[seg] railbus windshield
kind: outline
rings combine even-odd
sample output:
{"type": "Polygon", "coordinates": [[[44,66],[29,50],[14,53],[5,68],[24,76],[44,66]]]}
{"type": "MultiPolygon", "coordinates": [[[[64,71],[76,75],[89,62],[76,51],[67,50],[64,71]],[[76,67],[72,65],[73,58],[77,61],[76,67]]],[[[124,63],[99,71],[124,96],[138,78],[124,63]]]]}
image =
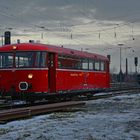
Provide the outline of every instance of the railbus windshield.
{"type": "Polygon", "coordinates": [[[35,51],[19,51],[15,52],[1,52],[0,55],[0,69],[5,69],[6,67],[6,69],[14,67],[17,68],[34,68],[43,67],[47,67],[47,52],[35,51]]]}
{"type": "Polygon", "coordinates": [[[3,52],[5,53],[0,53],[0,68],[12,68],[13,66],[13,61],[14,63],[13,58],[13,53],[9,52],[3,52]]]}

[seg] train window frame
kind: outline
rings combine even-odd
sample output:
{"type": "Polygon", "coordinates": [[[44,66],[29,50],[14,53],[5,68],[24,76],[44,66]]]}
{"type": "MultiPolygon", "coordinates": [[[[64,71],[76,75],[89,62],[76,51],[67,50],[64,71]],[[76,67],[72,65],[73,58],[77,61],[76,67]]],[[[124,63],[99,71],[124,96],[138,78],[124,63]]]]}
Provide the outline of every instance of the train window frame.
{"type": "Polygon", "coordinates": [[[58,56],[58,68],[63,69],[72,69],[77,70],[81,69],[81,59],[75,56],[68,55],[64,55],[60,54],[58,56]],[[73,63],[76,62],[77,61],[77,63],[73,63]]]}
{"type": "Polygon", "coordinates": [[[35,58],[35,63],[34,67],[41,68],[46,68],[48,65],[48,53],[45,51],[37,51],[35,58]],[[37,55],[38,54],[40,55],[37,55]],[[43,56],[43,55],[44,55],[45,56],[43,56]],[[43,58],[44,57],[44,60],[43,58]]]}
{"type": "Polygon", "coordinates": [[[34,57],[34,52],[32,51],[16,51],[15,54],[15,58],[14,56],[15,62],[15,67],[18,68],[24,68],[33,67],[34,65],[34,61],[33,63],[34,57]],[[29,53],[33,53],[31,54],[29,56],[29,53]]]}
{"type": "Polygon", "coordinates": [[[89,65],[88,63],[89,67],[89,71],[93,71],[94,69],[94,59],[89,59],[89,65]]]}
{"type": "Polygon", "coordinates": [[[89,70],[89,62],[88,58],[83,58],[82,61],[82,70],[89,70]]]}
{"type": "Polygon", "coordinates": [[[5,68],[8,69],[8,68],[12,68],[14,66],[14,55],[13,52],[0,52],[0,69],[5,69],[5,68]],[[11,54],[11,55],[6,55],[6,54],[11,54]],[[1,55],[1,54],[3,54],[1,55]],[[6,58],[6,57],[8,57],[6,58]],[[5,55],[4,54],[5,54],[5,55]],[[3,57],[2,56],[3,56],[3,57]],[[5,57],[5,58],[4,58],[5,57]]]}
{"type": "Polygon", "coordinates": [[[96,71],[100,71],[100,60],[97,60],[97,58],[94,62],[94,70],[96,71]]]}
{"type": "Polygon", "coordinates": [[[106,71],[106,61],[99,59],[90,58],[86,57],[86,58],[75,56],[68,55],[58,54],[58,68],[63,69],[70,69],[77,70],[92,71],[106,71]],[[70,67],[66,67],[60,62],[60,58],[63,62],[63,60],[68,60],[69,58],[71,59],[75,59],[76,61],[76,59],[80,62],[79,65],[80,66],[70,67]]]}
{"type": "MultiPolygon", "coordinates": [[[[15,67],[18,68],[43,68],[47,67],[47,51],[16,51],[15,54],[15,59],[14,57],[15,61],[15,67]],[[21,58],[19,54],[19,56],[16,54],[21,53],[21,54],[24,53],[22,54],[26,53],[26,56],[28,52],[31,53],[32,53],[32,57],[26,57],[25,55],[25,57],[21,55],[21,58]],[[42,55],[43,53],[46,54],[45,60],[43,59],[44,61],[42,61],[42,55]],[[20,61],[19,63],[20,58],[22,62],[23,61],[20,65],[22,66],[19,66],[20,61]],[[37,59],[37,54],[39,53],[38,62],[37,59]],[[44,62],[45,65],[43,66],[42,67],[42,62],[44,62]]],[[[29,54],[28,56],[30,56],[29,54]]]]}
{"type": "Polygon", "coordinates": [[[100,61],[100,70],[102,71],[106,71],[105,65],[105,61],[100,61]]]}

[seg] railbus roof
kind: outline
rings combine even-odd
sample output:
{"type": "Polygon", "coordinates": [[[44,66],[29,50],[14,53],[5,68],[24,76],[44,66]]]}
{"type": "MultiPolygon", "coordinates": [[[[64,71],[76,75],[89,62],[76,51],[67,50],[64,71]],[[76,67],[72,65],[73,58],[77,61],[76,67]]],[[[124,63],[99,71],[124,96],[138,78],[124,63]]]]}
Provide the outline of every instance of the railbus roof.
{"type": "Polygon", "coordinates": [[[45,51],[45,50],[49,52],[55,53],[62,54],[70,55],[79,57],[88,58],[101,59],[99,60],[109,61],[108,58],[102,55],[96,54],[97,53],[92,53],[81,51],[76,50],[62,47],[61,46],[49,45],[44,44],[32,43],[21,43],[19,44],[15,44],[5,45],[1,47],[0,48],[0,52],[2,52],[9,51],[9,52],[13,50],[14,47],[16,47],[16,51],[30,51],[28,50],[35,51],[45,51]]]}

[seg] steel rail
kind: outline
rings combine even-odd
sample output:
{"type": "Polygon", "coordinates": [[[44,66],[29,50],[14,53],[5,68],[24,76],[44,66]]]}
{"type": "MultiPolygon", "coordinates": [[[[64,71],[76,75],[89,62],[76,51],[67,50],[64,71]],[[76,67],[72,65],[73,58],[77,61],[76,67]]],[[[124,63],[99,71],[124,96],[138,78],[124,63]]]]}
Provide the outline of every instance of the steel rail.
{"type": "Polygon", "coordinates": [[[101,95],[98,94],[93,96],[87,97],[86,101],[87,100],[94,100],[106,98],[117,96],[123,95],[126,94],[124,95],[129,94],[130,94],[130,95],[134,93],[135,94],[136,94],[140,93],[140,89],[133,89],[129,90],[125,90],[119,91],[114,91],[106,93],[100,94],[101,95]]]}
{"type": "MultiPolygon", "coordinates": [[[[87,93],[82,95],[81,93],[81,96],[84,96],[86,100],[93,100],[99,98],[105,98],[113,96],[116,96],[123,93],[124,92],[126,93],[127,91],[131,92],[136,90],[140,90],[140,87],[136,86],[138,87],[128,87],[130,88],[126,87],[128,88],[125,87],[120,89],[121,88],[111,88],[104,91],[106,94],[104,95],[100,95],[100,92],[96,93],[95,92],[91,93],[93,92],[89,92],[87,93]],[[118,94],[115,92],[119,92],[118,94]]],[[[31,104],[20,104],[16,105],[18,104],[14,105],[12,101],[11,103],[0,103],[0,110],[10,109],[15,108],[21,108],[31,106],[31,104]]],[[[40,102],[32,104],[32,106],[35,106],[40,105],[54,103],[59,101],[54,100],[54,102],[50,102],[46,100],[47,101],[41,102],[40,102]]],[[[75,96],[73,96],[77,98],[76,99],[76,100],[80,100],[78,96],[77,97],[75,96]]],[[[67,100],[61,101],[61,100],[58,102],[63,102],[67,100]]]]}
{"type": "Polygon", "coordinates": [[[8,121],[22,118],[31,117],[31,116],[36,115],[47,113],[58,111],[59,111],[73,107],[84,105],[85,105],[85,102],[81,101],[68,101],[70,102],[65,102],[50,104],[45,105],[33,106],[23,108],[11,109],[0,111],[0,123],[2,123],[8,121]]]}
{"type": "Polygon", "coordinates": [[[83,99],[82,98],[77,101],[73,101],[57,103],[50,104],[44,105],[33,106],[21,108],[14,109],[2,110],[0,112],[0,122],[2,123],[6,121],[18,119],[28,117],[32,117],[30,116],[37,115],[52,112],[65,110],[69,108],[70,107],[75,107],[81,105],[85,105],[86,102],[83,101],[94,100],[106,98],[123,95],[126,94],[140,93],[140,88],[138,89],[133,89],[118,91],[113,91],[105,93],[95,94],[94,94],[91,96],[87,97],[83,99]]]}

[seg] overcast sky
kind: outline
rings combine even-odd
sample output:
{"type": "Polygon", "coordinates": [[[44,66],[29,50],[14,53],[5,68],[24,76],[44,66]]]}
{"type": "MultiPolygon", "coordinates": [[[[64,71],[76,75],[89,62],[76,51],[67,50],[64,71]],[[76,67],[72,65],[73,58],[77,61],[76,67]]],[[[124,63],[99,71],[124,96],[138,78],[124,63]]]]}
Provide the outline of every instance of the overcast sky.
{"type": "Polygon", "coordinates": [[[125,58],[129,56],[129,71],[134,71],[133,57],[140,56],[140,0],[0,0],[0,35],[2,36],[4,31],[10,30],[12,34],[12,42],[15,43],[17,39],[21,39],[21,42],[26,42],[30,39],[36,40],[40,40],[41,43],[47,43],[51,44],[62,45],[76,49],[80,50],[81,49],[92,52],[97,52],[106,55],[110,53],[112,57],[112,61],[111,65],[112,69],[119,67],[119,49],[118,44],[123,44],[122,55],[122,65],[125,66],[125,58]]]}

